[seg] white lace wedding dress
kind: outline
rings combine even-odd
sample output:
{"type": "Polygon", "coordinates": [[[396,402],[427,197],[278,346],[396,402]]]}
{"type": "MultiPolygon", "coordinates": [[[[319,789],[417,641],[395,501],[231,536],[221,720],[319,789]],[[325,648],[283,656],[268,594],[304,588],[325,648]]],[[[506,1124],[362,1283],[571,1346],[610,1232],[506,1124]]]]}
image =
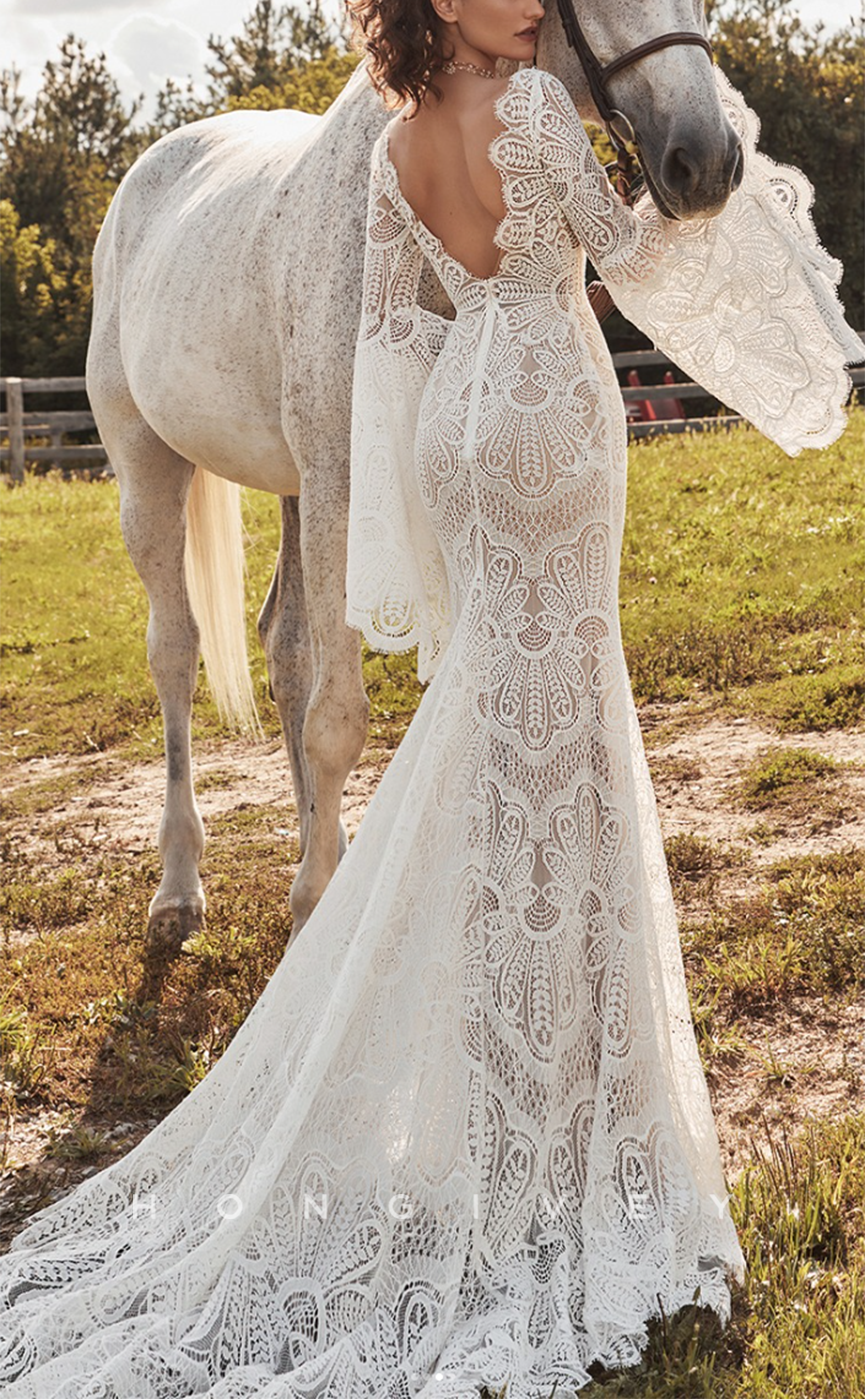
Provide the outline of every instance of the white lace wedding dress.
{"type": "Polygon", "coordinates": [[[730,1276],[743,1272],[705,1081],[695,1043],[660,832],[621,648],[616,583],[625,497],[626,435],[622,402],[604,342],[583,291],[585,249],[624,311],[682,366],[789,451],[830,442],[844,429],[845,363],[862,355],[834,297],[838,269],[816,245],[805,179],[756,155],[756,122],[719,74],[722,96],[746,143],[746,181],[718,219],[674,226],[644,202],[634,214],[613,196],[563,87],[543,71],[518,71],[497,104],[502,129],[491,150],[506,200],[498,275],[484,282],[469,275],[418,222],[401,195],[384,134],[374,153],[363,318],[357,353],[348,618],[385,650],[419,644],[422,673],[437,672],[339,870],[228,1050],[204,1080],[135,1150],[34,1218],[0,1264],[0,1373],[11,1399],[174,1399],[203,1393],[213,1399],[473,1399],[482,1382],[517,1399],[563,1398],[586,1383],[591,1362],[636,1363],[650,1317],[699,1299],[727,1318],[730,1276]],[[453,323],[419,310],[415,291],[423,257],[431,261],[457,308],[453,323]]]}

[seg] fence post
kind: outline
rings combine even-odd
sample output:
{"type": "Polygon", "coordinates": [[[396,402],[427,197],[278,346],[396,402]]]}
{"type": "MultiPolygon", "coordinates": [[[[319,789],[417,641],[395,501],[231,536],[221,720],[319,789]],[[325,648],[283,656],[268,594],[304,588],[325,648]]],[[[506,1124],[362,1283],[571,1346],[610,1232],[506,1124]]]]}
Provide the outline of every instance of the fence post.
{"type": "MultiPolygon", "coordinates": [[[[50,432],[50,439],[52,448],[58,448],[62,447],[63,430],[51,427],[50,432]]],[[[58,460],[54,460],[49,464],[53,470],[63,470],[62,462],[58,460]]]]}
{"type": "Polygon", "coordinates": [[[19,377],[6,377],[6,387],[8,432],[10,451],[10,475],[12,483],[21,483],[24,479],[24,464],[23,399],[22,382],[19,377]]]}

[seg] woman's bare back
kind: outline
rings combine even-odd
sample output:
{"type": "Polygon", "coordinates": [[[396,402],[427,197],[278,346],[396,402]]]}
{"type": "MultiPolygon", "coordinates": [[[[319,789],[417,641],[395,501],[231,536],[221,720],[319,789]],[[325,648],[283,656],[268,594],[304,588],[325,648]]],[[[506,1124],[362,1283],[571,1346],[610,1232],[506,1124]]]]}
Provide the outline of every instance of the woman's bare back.
{"type": "Polygon", "coordinates": [[[471,75],[454,74],[449,80],[440,76],[441,102],[429,94],[415,117],[401,119],[390,129],[389,154],[397,173],[401,191],[419,219],[439,239],[447,251],[473,275],[483,278],[495,275],[501,254],[493,242],[496,229],[506,213],[498,171],[489,159],[489,145],[502,128],[495,111],[495,102],[507,87],[507,79],[481,80],[471,75]]]}

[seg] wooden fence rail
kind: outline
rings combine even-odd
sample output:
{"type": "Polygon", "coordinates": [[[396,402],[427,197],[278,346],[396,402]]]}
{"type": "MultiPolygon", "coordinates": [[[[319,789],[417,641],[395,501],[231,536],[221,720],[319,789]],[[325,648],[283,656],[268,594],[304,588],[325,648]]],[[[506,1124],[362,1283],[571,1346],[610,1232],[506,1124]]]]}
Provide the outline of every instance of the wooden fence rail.
{"type": "MultiPolygon", "coordinates": [[[[7,470],[12,482],[23,481],[26,462],[51,462],[66,468],[78,469],[100,463],[110,472],[107,451],[101,444],[63,443],[64,434],[95,429],[95,420],[90,410],[38,412],[24,412],[25,395],[81,393],[87,390],[82,376],[61,378],[0,378],[0,394],[6,395],[6,411],[0,414],[0,434],[8,438],[6,445],[0,445],[0,470],[7,470]],[[31,446],[26,439],[50,437],[51,446],[31,446]]],[[[700,386],[690,380],[656,385],[630,385],[621,387],[628,418],[628,435],[631,440],[660,434],[711,430],[744,421],[736,414],[699,417],[669,417],[669,400],[707,399],[712,397],[700,386]],[[658,403],[660,408],[652,421],[649,406],[658,403]]],[[[638,371],[647,368],[680,372],[663,353],[651,349],[612,354],[615,369],[638,371]]],[[[865,368],[855,368],[850,371],[854,388],[861,389],[865,384],[865,368]]]]}
{"type": "MultiPolygon", "coordinates": [[[[646,420],[642,413],[637,417],[636,406],[674,398],[680,400],[699,398],[711,398],[701,386],[689,381],[636,387],[622,386],[622,392],[628,418],[628,440],[640,439],[665,433],[706,431],[742,422],[741,416],[733,414],[708,417],[669,417],[658,414],[655,421],[646,420]]],[[[662,351],[644,350],[612,354],[613,365],[616,369],[633,370],[649,367],[680,372],[662,351]]],[[[865,368],[859,367],[849,371],[854,390],[859,392],[865,385],[865,368]]],[[[865,332],[859,332],[860,337],[865,342],[865,332]]]]}
{"type": "Polygon", "coordinates": [[[7,433],[8,444],[0,447],[0,464],[9,463],[9,476],[14,483],[23,481],[26,462],[51,462],[61,466],[99,464],[109,467],[107,452],[101,444],[65,444],[62,439],[66,433],[95,430],[95,418],[90,410],[70,411],[24,412],[24,395],[79,393],[87,392],[84,376],[50,378],[26,378],[8,377],[0,380],[0,391],[6,395],[6,413],[0,413],[0,434],[7,433]],[[51,447],[30,445],[25,439],[50,437],[51,447]]]}

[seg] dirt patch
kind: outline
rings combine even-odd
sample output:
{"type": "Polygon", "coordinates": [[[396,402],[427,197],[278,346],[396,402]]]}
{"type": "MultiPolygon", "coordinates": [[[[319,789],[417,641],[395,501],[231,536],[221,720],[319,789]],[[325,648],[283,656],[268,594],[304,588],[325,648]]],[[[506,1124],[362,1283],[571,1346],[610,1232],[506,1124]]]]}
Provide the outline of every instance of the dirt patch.
{"type": "MultiPolygon", "coordinates": [[[[0,785],[0,796],[7,814],[4,824],[7,849],[49,873],[67,868],[72,857],[86,868],[88,857],[140,853],[155,844],[163,804],[165,779],[162,761],[125,764],[105,753],[80,756],[41,758],[22,762],[8,772],[0,785]]],[[[200,748],[195,757],[194,770],[198,804],[205,823],[250,806],[271,806],[285,818],[278,831],[295,837],[298,822],[287,755],[281,741],[228,740],[200,748]]],[[[349,775],[343,796],[343,821],[352,836],[387,764],[388,756],[378,751],[365,756],[360,766],[349,775]]]]}
{"type": "Polygon", "coordinates": [[[647,746],[664,838],[685,832],[720,841],[747,844],[758,864],[766,865],[791,856],[825,854],[865,843],[865,731],[830,731],[820,734],[778,735],[745,719],[728,720],[713,718],[674,738],[647,746]],[[783,804],[770,820],[739,808],[730,794],[738,775],[762,750],[774,746],[816,750],[839,763],[848,764],[838,782],[838,816],[821,823],[790,821],[787,830],[773,828],[785,824],[783,804]]]}
{"type": "Polygon", "coordinates": [[[859,997],[842,1006],[816,997],[794,996],[748,1020],[744,1055],[710,1073],[710,1089],[725,1169],[731,1181],[754,1155],[754,1140],[765,1148],[767,1129],[777,1136],[782,1128],[791,1134],[809,1120],[838,1118],[850,1113],[865,1111],[865,997],[859,997]]]}

